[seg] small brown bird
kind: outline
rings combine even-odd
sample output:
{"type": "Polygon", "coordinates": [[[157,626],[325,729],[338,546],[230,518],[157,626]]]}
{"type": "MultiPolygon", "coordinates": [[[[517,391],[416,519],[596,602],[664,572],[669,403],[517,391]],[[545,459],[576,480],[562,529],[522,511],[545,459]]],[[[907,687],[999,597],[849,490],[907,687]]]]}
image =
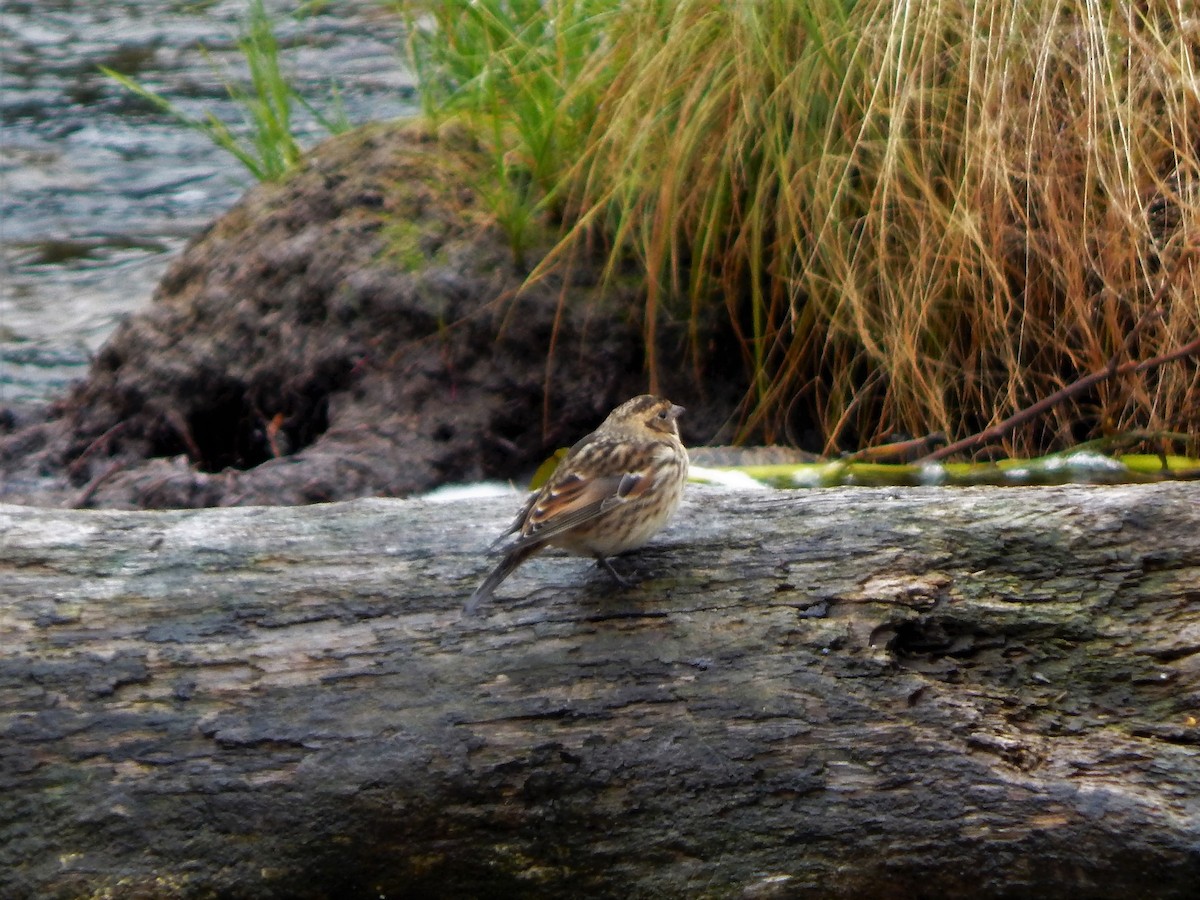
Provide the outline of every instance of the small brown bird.
{"type": "Polygon", "coordinates": [[[688,455],[679,437],[676,421],[683,408],[654,395],[640,395],[617,407],[596,430],[579,441],[569,450],[545,484],[533,494],[497,544],[501,546],[510,534],[518,535],[504,550],[504,557],[468,600],[463,613],[470,616],[519,565],[548,546],[558,546],[574,554],[594,557],[621,585],[626,585],[607,558],[642,546],[663,527],[680,503],[688,469],[688,455]]]}

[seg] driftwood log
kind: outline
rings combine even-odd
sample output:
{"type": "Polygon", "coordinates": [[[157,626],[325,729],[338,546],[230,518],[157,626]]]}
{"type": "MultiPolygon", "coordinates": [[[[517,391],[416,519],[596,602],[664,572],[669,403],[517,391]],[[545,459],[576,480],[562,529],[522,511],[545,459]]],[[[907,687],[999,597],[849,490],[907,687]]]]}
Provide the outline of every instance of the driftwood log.
{"type": "Polygon", "coordinates": [[[372,500],[311,507],[103,513],[0,506],[0,897],[366,897],[1196,897],[1200,875],[1200,484],[1161,486],[728,492],[694,488],[676,524],[641,554],[617,562],[641,584],[620,590],[587,561],[547,555],[524,566],[478,619],[460,620],[459,608],[488,564],[482,552],[516,508],[516,498],[463,502],[372,500]]]}

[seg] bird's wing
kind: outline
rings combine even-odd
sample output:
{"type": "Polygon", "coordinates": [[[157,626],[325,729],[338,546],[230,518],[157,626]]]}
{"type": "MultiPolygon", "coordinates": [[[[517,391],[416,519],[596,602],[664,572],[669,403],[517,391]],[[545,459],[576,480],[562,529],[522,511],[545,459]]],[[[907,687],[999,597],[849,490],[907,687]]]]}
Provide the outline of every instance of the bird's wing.
{"type": "Polygon", "coordinates": [[[545,542],[601,515],[620,504],[641,495],[653,482],[647,471],[637,471],[603,476],[588,476],[584,474],[570,474],[561,479],[556,479],[534,498],[528,508],[521,530],[522,534],[509,548],[509,552],[545,542]]]}

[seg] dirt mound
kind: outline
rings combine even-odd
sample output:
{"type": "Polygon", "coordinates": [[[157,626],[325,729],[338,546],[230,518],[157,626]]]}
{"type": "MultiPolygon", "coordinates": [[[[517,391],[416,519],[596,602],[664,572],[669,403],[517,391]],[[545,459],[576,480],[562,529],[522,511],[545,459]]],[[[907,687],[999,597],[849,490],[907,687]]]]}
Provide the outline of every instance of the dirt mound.
{"type": "MultiPolygon", "coordinates": [[[[0,439],[0,500],[122,508],[308,503],[371,495],[407,495],[450,481],[514,476],[590,429],[619,401],[647,389],[635,279],[601,289],[590,266],[575,267],[570,285],[552,278],[527,288],[504,238],[478,199],[488,161],[461,133],[432,134],[411,124],[376,124],[326,142],[286,184],[259,186],[194,242],[166,273],[149,308],[126,321],[99,352],[87,378],[37,422],[21,424],[9,416],[8,434],[0,439]]],[[[663,369],[677,374],[663,391],[690,408],[684,435],[694,440],[712,437],[740,394],[737,355],[731,373],[715,373],[704,399],[684,361],[683,325],[661,324],[663,369]]]]}

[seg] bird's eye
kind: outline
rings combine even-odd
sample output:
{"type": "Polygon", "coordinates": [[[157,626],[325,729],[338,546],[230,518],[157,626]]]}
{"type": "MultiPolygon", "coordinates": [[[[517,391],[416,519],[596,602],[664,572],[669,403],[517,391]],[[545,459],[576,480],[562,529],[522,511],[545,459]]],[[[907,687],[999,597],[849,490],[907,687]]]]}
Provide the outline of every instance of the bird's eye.
{"type": "Polygon", "coordinates": [[[666,420],[668,416],[666,410],[660,410],[655,417],[661,420],[666,420]]]}

